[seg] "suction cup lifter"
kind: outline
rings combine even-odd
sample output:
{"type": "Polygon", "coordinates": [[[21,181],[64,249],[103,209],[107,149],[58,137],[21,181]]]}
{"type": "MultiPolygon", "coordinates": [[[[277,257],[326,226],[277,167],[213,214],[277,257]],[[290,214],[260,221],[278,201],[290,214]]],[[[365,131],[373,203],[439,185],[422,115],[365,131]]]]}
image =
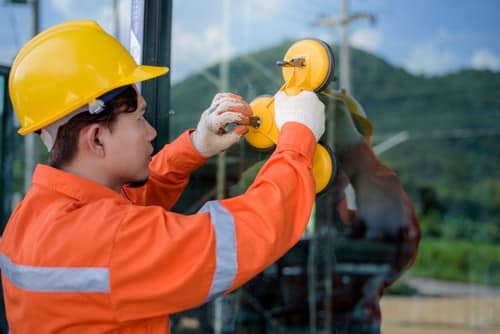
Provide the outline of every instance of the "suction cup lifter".
{"type": "MultiPolygon", "coordinates": [[[[293,44],[286,53],[283,60],[279,60],[275,63],[282,68],[282,73],[285,84],[279,89],[289,95],[296,95],[304,89],[318,93],[328,86],[333,79],[335,66],[333,52],[327,43],[314,39],[304,39],[293,44]]],[[[249,131],[245,136],[248,143],[253,147],[260,150],[272,149],[278,143],[279,132],[275,123],[274,112],[274,98],[270,96],[260,96],[250,103],[253,115],[250,119],[249,131]]],[[[313,160],[313,174],[315,181],[317,194],[324,192],[333,182],[337,173],[337,166],[335,157],[332,150],[326,145],[318,142],[313,160]]]]}

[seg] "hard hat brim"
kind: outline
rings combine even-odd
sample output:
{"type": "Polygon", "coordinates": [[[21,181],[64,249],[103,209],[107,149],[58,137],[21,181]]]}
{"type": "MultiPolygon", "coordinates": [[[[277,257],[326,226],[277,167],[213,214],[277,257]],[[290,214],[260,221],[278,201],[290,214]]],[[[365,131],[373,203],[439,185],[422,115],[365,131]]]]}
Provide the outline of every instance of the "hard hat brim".
{"type": "Polygon", "coordinates": [[[133,71],[132,75],[128,78],[127,82],[122,85],[124,85],[136,83],[151,79],[167,74],[169,71],[169,67],[156,66],[144,65],[140,65],[133,71]]]}

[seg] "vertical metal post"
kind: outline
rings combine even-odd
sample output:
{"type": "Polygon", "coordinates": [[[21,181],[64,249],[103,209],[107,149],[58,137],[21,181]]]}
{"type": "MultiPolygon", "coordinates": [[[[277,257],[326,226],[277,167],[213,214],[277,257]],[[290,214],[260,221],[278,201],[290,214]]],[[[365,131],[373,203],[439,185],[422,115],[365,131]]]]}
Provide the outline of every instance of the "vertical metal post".
{"type": "MultiPolygon", "coordinates": [[[[325,311],[325,322],[323,330],[327,333],[331,333],[332,323],[332,301],[333,293],[332,289],[333,285],[333,277],[332,273],[333,267],[333,261],[332,257],[333,251],[333,223],[335,219],[335,206],[331,192],[327,194],[326,219],[323,223],[326,225],[326,230],[325,251],[326,257],[324,257],[325,264],[324,267],[325,276],[323,282],[323,286],[325,293],[325,299],[324,303],[325,311]]],[[[335,129],[335,117],[336,113],[334,112],[337,107],[337,102],[331,99],[327,99],[328,103],[326,104],[327,122],[327,126],[326,130],[327,134],[326,140],[329,147],[334,147],[335,129]]]]}
{"type": "Polygon", "coordinates": [[[311,217],[308,228],[312,233],[310,233],[309,237],[307,265],[307,277],[308,299],[309,321],[309,334],[316,334],[317,319],[316,308],[316,297],[317,281],[316,262],[317,242],[318,232],[319,232],[315,217],[315,207],[313,207],[313,211],[311,217]]]}
{"type": "MultiPolygon", "coordinates": [[[[340,87],[345,89],[350,95],[353,95],[351,84],[350,52],[349,47],[349,26],[348,21],[349,15],[348,4],[348,0],[341,0],[341,16],[342,20],[347,23],[341,25],[342,35],[342,39],[340,51],[340,87]]],[[[354,210],[356,209],[356,196],[353,188],[350,183],[345,190],[348,208],[354,210]]]]}
{"type": "MultiPolygon", "coordinates": [[[[13,167],[15,147],[14,141],[17,135],[14,130],[13,110],[9,98],[7,86],[9,72],[9,68],[0,65],[0,74],[3,78],[3,92],[0,92],[3,96],[3,106],[0,106],[2,111],[1,116],[0,146],[1,148],[0,157],[2,165],[0,176],[2,178],[0,181],[0,235],[2,234],[11,211],[13,192],[13,167]]],[[[8,333],[8,325],[6,317],[3,294],[0,281],[0,332],[4,333],[8,333]]]]}
{"type": "Polygon", "coordinates": [[[15,139],[17,135],[14,130],[14,123],[12,106],[9,99],[7,86],[9,71],[9,67],[0,66],[0,74],[3,78],[3,92],[0,93],[4,95],[1,118],[1,135],[0,140],[1,154],[0,156],[2,164],[1,175],[0,197],[2,200],[0,210],[0,235],[1,235],[11,211],[13,190],[13,167],[15,147],[14,139],[15,139]]]}
{"type": "MultiPolygon", "coordinates": [[[[341,25],[342,33],[342,43],[340,46],[340,87],[345,89],[349,94],[353,95],[351,84],[351,57],[349,49],[349,24],[347,23],[341,25]]],[[[347,206],[352,210],[356,210],[356,194],[351,184],[350,184],[345,188],[345,192],[347,200],[347,206]]],[[[348,0],[341,0],[340,3],[341,4],[342,18],[347,22],[349,15],[349,9],[348,0]]]]}
{"type": "MultiPolygon", "coordinates": [[[[340,50],[340,87],[346,90],[349,94],[353,95],[351,84],[350,52],[349,47],[349,19],[348,0],[341,0],[341,21],[344,22],[341,26],[342,36],[342,40],[340,50]]],[[[353,188],[350,183],[345,190],[348,208],[354,210],[356,209],[356,196],[353,188]]]]}
{"type": "MultiPolygon", "coordinates": [[[[229,73],[230,69],[229,48],[229,40],[230,0],[223,0],[222,17],[222,29],[223,31],[222,46],[223,53],[219,69],[220,81],[220,85],[219,90],[222,92],[228,92],[230,84],[229,73]]],[[[214,329],[214,334],[222,334],[224,331],[225,323],[224,318],[230,316],[231,310],[223,310],[233,306],[230,297],[225,297],[221,296],[215,300],[214,305],[215,310],[214,329]]],[[[222,200],[225,196],[226,170],[226,152],[223,152],[218,155],[217,160],[216,188],[217,198],[222,200]]]]}
{"type": "MultiPolygon", "coordinates": [[[[222,92],[228,92],[230,84],[229,79],[230,62],[229,55],[229,35],[230,1],[228,0],[224,0],[223,3],[222,19],[223,27],[223,33],[222,46],[223,54],[219,69],[220,77],[220,85],[219,90],[222,92]]],[[[217,174],[216,178],[217,198],[220,199],[224,198],[225,194],[226,165],[226,153],[223,152],[217,156],[217,174]]]]}
{"type": "Polygon", "coordinates": [[[350,64],[349,38],[349,31],[348,19],[349,15],[348,10],[348,0],[341,0],[341,20],[346,23],[341,25],[342,37],[341,47],[340,54],[340,87],[346,89],[346,91],[352,95],[351,85],[350,64]]]}

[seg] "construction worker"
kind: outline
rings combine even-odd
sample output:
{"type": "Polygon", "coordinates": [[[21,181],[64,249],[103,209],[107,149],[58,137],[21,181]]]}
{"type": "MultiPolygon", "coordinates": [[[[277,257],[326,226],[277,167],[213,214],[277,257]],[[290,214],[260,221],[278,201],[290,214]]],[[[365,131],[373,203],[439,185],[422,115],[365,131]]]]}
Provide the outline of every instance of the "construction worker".
{"type": "Polygon", "coordinates": [[[197,214],[186,216],[169,211],[187,184],[190,173],[214,156],[236,143],[245,132],[250,112],[249,105],[238,96],[228,93],[216,95],[210,107],[203,112],[196,129],[186,131],[151,158],[156,131],[144,117],[147,104],[133,84],[165,74],[169,68],[137,65],[125,49],[93,21],[72,21],[49,28],[28,42],[21,50],[13,63],[9,84],[14,109],[21,125],[19,134],[38,133],[49,150],[49,165],[37,165],[32,178],[32,187],[11,215],[0,244],[0,261],[7,316],[11,333],[170,333],[168,315],[197,306],[236,289],[274,262],[299,240],[310,217],[315,194],[311,165],[317,141],[324,131],[324,106],[313,92],[304,92],[292,98],[282,94],[275,99],[276,120],[281,132],[276,150],[246,193],[234,198],[207,202],[197,214]],[[238,125],[228,134],[223,130],[229,123],[238,125]]]}
{"type": "MultiPolygon", "coordinates": [[[[369,143],[372,129],[361,106],[354,100],[353,112],[349,112],[342,104],[332,109],[334,117],[334,145],[340,168],[334,184],[316,200],[316,228],[319,232],[315,240],[308,234],[272,267],[240,289],[241,308],[236,323],[236,333],[273,333],[281,331],[288,333],[305,333],[310,331],[313,316],[317,329],[340,334],[380,334],[381,323],[380,299],[385,289],[400,277],[411,265],[416,257],[420,235],[419,225],[414,208],[397,175],[378,160],[369,143]],[[345,191],[350,183],[353,187],[356,200],[350,209],[345,191]],[[312,259],[316,273],[312,287],[309,267],[312,259]],[[311,300],[313,300],[314,315],[311,314],[311,300]],[[332,281],[326,280],[328,270],[332,281]],[[326,265],[329,256],[331,265],[326,265]],[[313,248],[316,255],[310,255],[313,248]]],[[[324,98],[327,108],[335,102],[331,99],[324,98]]],[[[241,189],[241,184],[234,189],[241,189]]]]}

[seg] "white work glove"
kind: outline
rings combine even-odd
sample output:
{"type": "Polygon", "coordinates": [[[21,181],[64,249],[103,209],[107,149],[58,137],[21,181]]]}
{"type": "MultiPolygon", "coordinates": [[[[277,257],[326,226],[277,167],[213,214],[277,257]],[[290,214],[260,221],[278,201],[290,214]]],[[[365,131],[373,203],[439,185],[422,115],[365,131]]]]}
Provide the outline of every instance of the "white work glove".
{"type": "Polygon", "coordinates": [[[344,153],[349,151],[353,149],[358,146],[361,141],[363,137],[361,133],[357,129],[351,114],[345,105],[339,105],[335,110],[335,116],[334,120],[335,124],[334,143],[335,147],[335,151],[339,153],[344,153]]]}
{"type": "Polygon", "coordinates": [[[317,142],[325,131],[325,107],[314,92],[310,91],[303,91],[294,96],[288,96],[285,92],[279,91],[274,97],[275,120],[277,125],[280,130],[285,123],[290,122],[298,122],[308,127],[313,133],[317,142]]]}
{"type": "Polygon", "coordinates": [[[237,142],[238,142],[242,135],[246,134],[248,131],[249,118],[252,114],[251,108],[240,96],[229,93],[219,93],[213,99],[210,107],[203,112],[196,129],[190,136],[192,142],[197,151],[203,156],[207,158],[211,157],[225,150],[237,142]],[[228,133],[225,128],[231,124],[238,125],[228,133]]]}

